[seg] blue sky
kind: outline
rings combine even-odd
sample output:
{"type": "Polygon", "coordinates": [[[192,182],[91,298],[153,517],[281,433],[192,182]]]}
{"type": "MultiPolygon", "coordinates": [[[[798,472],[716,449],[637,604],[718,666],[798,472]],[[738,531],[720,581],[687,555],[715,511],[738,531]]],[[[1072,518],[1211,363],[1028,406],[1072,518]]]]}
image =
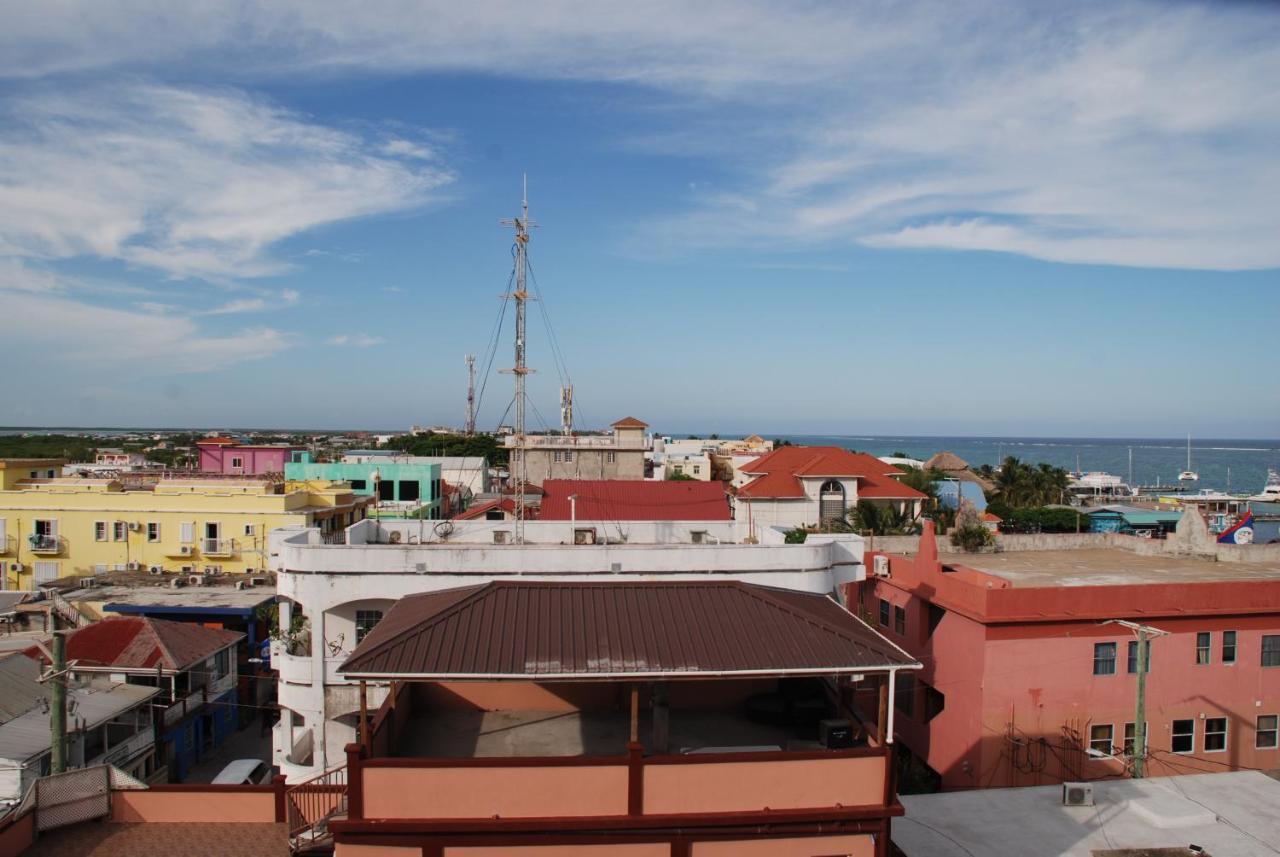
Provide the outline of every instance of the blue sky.
{"type": "MultiPolygon", "coordinates": [[[[497,223],[516,212],[524,172],[538,228],[530,256],[576,389],[579,424],[596,427],[632,413],[668,431],[1276,437],[1280,389],[1271,376],[1280,306],[1280,11],[1268,4],[1081,3],[1048,14],[1035,4],[911,4],[596,3],[360,4],[281,2],[160,4],[0,3],[0,323],[6,335],[0,424],[390,427],[462,420],[466,352],[484,356],[510,270],[510,233],[497,223]]],[[[539,309],[530,311],[533,425],[556,421],[558,376],[539,309]]],[[[494,375],[486,388],[480,424],[494,426],[511,399],[510,377],[494,375]]],[[[494,365],[510,363],[510,317],[494,365]]]]}

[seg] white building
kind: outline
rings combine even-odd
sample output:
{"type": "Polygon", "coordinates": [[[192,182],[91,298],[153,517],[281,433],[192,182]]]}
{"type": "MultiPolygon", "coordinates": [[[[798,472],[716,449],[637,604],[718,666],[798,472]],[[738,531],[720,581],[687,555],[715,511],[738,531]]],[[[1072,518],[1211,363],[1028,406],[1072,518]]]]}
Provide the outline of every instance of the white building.
{"type": "MultiPolygon", "coordinates": [[[[526,521],[524,545],[514,545],[515,521],[363,521],[347,529],[345,544],[324,544],[319,530],[298,527],[272,532],[270,549],[280,603],[279,627],[297,631],[272,643],[271,662],[278,675],[278,697],[282,714],[273,736],[273,761],[293,783],[343,762],[345,745],[355,740],[360,703],[358,687],[337,677],[337,668],[397,599],[409,594],[474,585],[494,579],[530,579],[551,581],[732,579],[793,590],[839,594],[838,586],[864,578],[862,537],[850,534],[813,536],[803,544],[785,544],[782,530],[763,530],[759,544],[744,543],[746,531],[739,521],[690,522],[526,521]],[[294,619],[301,612],[306,623],[294,619]]],[[[371,688],[366,703],[373,710],[384,700],[386,687],[371,688]]]]}
{"type": "Polygon", "coordinates": [[[713,477],[711,456],[704,452],[693,453],[689,452],[655,454],[655,464],[662,463],[662,477],[669,479],[676,475],[688,477],[700,481],[710,481],[713,477]]]}

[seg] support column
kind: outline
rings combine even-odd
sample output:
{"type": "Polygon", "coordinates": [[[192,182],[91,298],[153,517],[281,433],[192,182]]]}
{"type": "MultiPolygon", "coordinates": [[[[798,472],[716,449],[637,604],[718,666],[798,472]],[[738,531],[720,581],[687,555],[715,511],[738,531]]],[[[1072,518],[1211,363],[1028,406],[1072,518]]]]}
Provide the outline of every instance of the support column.
{"type": "Polygon", "coordinates": [[[668,684],[664,682],[655,682],[652,687],[653,698],[652,703],[652,752],[656,754],[665,754],[669,753],[670,733],[670,710],[668,698],[668,684]]]}
{"type": "Polygon", "coordinates": [[[878,684],[878,698],[876,730],[877,745],[884,746],[887,732],[888,702],[888,686],[892,678],[892,673],[882,675],[878,684]]]}

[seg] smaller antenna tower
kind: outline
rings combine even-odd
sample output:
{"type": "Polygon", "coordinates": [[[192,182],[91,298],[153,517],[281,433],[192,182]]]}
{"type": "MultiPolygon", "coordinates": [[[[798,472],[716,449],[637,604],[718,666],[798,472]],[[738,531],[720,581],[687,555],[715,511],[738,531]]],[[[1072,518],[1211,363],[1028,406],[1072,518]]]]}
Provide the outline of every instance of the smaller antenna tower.
{"type": "Polygon", "coordinates": [[[475,406],[475,356],[468,353],[465,357],[468,375],[465,433],[469,436],[474,435],[476,423],[475,406]]]}

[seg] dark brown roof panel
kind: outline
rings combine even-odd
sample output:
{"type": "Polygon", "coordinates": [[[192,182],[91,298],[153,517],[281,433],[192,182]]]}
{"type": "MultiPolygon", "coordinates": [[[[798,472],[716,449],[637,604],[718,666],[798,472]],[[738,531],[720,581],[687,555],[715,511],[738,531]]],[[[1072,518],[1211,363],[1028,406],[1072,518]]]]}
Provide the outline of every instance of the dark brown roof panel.
{"type": "Polygon", "coordinates": [[[766,675],[849,673],[917,665],[910,657],[826,596],[758,586],[733,581],[661,583],[564,583],[496,581],[485,585],[410,596],[401,599],[365,638],[339,670],[350,677],[410,677],[441,680],[478,679],[603,679],[629,677],[694,677],[723,674],[766,675]]]}

